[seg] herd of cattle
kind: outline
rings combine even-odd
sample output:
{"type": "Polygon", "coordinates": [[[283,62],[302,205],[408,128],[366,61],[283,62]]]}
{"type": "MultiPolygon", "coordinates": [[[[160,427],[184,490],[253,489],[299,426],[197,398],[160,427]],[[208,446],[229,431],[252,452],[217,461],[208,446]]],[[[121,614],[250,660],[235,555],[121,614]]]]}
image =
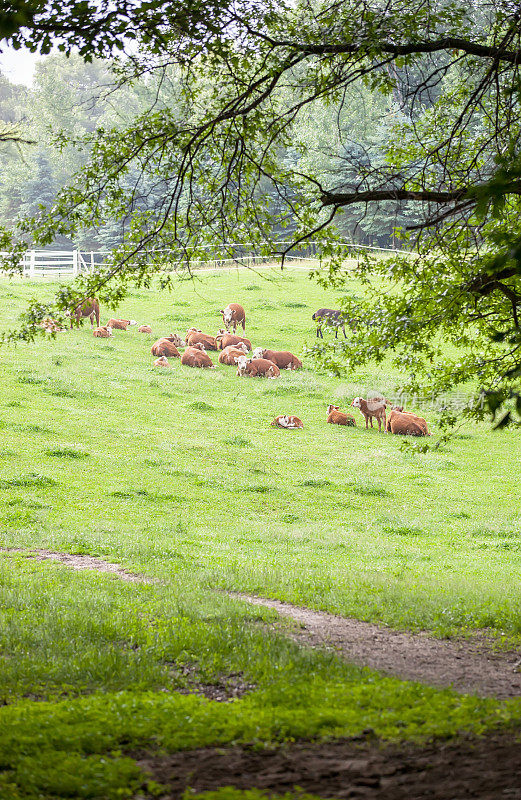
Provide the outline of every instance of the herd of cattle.
{"type": "MultiPolygon", "coordinates": [[[[281,369],[294,370],[302,368],[301,360],[289,351],[279,351],[258,347],[253,350],[251,340],[237,334],[237,329],[240,325],[245,335],[246,319],[244,307],[235,303],[231,303],[220,311],[225,327],[220,329],[216,336],[211,336],[194,327],[188,329],[184,338],[177,334],[171,334],[160,338],[152,345],[151,354],[157,358],[153,363],[156,368],[171,368],[168,358],[179,358],[182,364],[189,367],[216,369],[207,351],[219,352],[218,363],[237,367],[237,376],[265,377],[272,380],[279,377],[281,369]],[[252,350],[252,357],[247,355],[252,350]]],[[[376,419],[379,431],[402,435],[429,436],[426,420],[405,410],[400,406],[391,406],[391,412],[387,417],[387,407],[391,405],[384,397],[367,398],[355,397],[351,405],[363,414],[366,430],[376,419]]],[[[90,318],[94,338],[110,338],[114,330],[126,330],[131,326],[137,325],[137,321],[112,318],[104,326],[100,326],[100,312],[98,300],[91,298],[67,314],[71,319],[71,329],[75,322],[78,327],[82,318],[90,318]]],[[[346,337],[344,323],[340,310],[320,309],[311,316],[317,323],[317,336],[323,336],[321,326],[325,321],[336,327],[336,336],[340,326],[346,337]]],[[[356,425],[355,417],[340,410],[339,406],[329,405],[327,409],[327,423],[350,426],[356,425]]],[[[272,422],[271,426],[289,429],[304,428],[302,420],[297,415],[278,415],[272,422]]],[[[55,332],[57,323],[53,320],[47,319],[40,324],[48,331],[55,332]]],[[[153,329],[148,325],[142,325],[137,328],[140,333],[151,334],[153,329]]]]}

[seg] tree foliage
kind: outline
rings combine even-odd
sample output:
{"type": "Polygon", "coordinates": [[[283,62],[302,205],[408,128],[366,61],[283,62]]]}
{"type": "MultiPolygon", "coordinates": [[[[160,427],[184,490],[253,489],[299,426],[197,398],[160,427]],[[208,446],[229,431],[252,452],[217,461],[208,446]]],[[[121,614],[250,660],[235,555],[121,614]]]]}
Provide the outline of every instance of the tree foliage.
{"type": "MultiPolygon", "coordinates": [[[[395,218],[408,252],[386,262],[360,261],[359,275],[367,285],[367,300],[352,303],[347,295],[342,303],[354,326],[348,345],[320,346],[316,355],[339,372],[357,355],[358,363],[392,356],[408,376],[405,385],[437,394],[469,382],[481,390],[469,413],[481,414],[485,408],[499,415],[499,424],[511,421],[520,410],[521,336],[519,309],[521,300],[520,153],[520,97],[521,23],[518,3],[507,0],[394,0],[276,3],[228,2],[182,5],[155,1],[106,6],[71,0],[64,5],[37,2],[29,29],[12,29],[12,41],[46,49],[55,34],[65,51],[75,45],[86,58],[124,46],[125,35],[138,41],[141,48],[117,67],[119,85],[154,81],[158,87],[165,75],[176,76],[176,104],[156,103],[121,127],[101,127],[87,137],[91,160],[58,195],[51,211],[22,224],[19,231],[45,244],[59,234],[73,237],[82,229],[126,221],[123,240],[99,274],[84,279],[75,292],[100,293],[107,301],[118,302],[129,282],[145,283],[160,265],[154,253],[167,246],[187,265],[217,243],[250,242],[261,252],[273,252],[275,238],[289,225],[293,244],[321,236],[329,267],[326,282],[341,291],[348,278],[336,242],[345,214],[355,214],[359,226],[383,216],[395,218]],[[373,133],[387,129],[374,149],[348,134],[355,91],[368,91],[381,117],[373,133]],[[318,158],[309,159],[310,121],[321,114],[334,121],[337,138],[330,136],[318,158]],[[441,340],[453,343],[453,358],[442,358],[441,340]]],[[[64,289],[59,302],[69,304],[76,295],[64,289]]]]}

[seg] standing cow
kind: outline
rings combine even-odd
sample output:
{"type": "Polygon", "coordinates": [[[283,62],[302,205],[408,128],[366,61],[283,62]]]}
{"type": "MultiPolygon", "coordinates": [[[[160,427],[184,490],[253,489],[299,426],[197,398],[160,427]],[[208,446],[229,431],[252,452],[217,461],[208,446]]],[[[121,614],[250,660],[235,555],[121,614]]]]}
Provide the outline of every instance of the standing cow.
{"type": "Polygon", "coordinates": [[[89,317],[91,322],[91,327],[94,327],[94,320],[95,318],[97,328],[100,324],[100,312],[99,303],[96,298],[87,298],[84,302],[75,307],[72,311],[67,311],[65,315],[71,317],[71,330],[76,321],[76,327],[79,327],[80,319],[89,317]]]}
{"type": "Polygon", "coordinates": [[[245,330],[245,310],[241,305],[234,303],[229,303],[225,309],[219,311],[222,315],[224,324],[228,332],[229,332],[232,325],[234,334],[236,333],[236,329],[238,325],[242,325],[243,333],[245,330]]]}
{"type": "Polygon", "coordinates": [[[322,308],[313,313],[312,318],[314,321],[318,322],[317,329],[317,339],[319,336],[323,339],[322,326],[324,322],[328,322],[335,327],[335,338],[338,338],[338,330],[341,326],[345,338],[347,338],[345,330],[345,319],[341,310],[337,310],[322,308]]]}

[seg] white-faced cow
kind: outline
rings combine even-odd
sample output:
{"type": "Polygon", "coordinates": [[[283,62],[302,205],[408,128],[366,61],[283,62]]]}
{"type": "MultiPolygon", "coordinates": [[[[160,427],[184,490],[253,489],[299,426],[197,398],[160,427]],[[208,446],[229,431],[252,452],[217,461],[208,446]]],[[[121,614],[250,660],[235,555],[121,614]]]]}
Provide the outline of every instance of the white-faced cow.
{"type": "Polygon", "coordinates": [[[233,332],[236,333],[236,329],[238,325],[242,325],[243,331],[245,331],[245,309],[240,305],[235,303],[231,303],[226,306],[226,308],[220,311],[223,317],[223,321],[227,331],[230,331],[230,328],[233,327],[233,332]]]}
{"type": "Polygon", "coordinates": [[[280,371],[276,364],[266,359],[249,359],[244,355],[235,358],[237,365],[237,375],[242,376],[247,375],[257,377],[276,378],[280,376],[280,371]]]}
{"type": "Polygon", "coordinates": [[[281,369],[296,370],[302,368],[302,362],[294,355],[288,351],[277,351],[266,349],[259,347],[253,351],[252,356],[254,359],[259,358],[263,358],[271,361],[277,365],[281,369]]]}
{"type": "Polygon", "coordinates": [[[303,423],[301,419],[294,415],[278,415],[271,423],[271,427],[277,427],[287,429],[298,429],[304,427],[303,423]]]}

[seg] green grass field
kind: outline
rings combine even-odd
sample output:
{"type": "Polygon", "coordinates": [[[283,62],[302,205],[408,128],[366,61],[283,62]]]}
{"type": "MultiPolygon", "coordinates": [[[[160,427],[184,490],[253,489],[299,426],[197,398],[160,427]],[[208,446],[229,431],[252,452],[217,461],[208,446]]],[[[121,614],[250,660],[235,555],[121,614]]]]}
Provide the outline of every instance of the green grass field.
{"type": "MultiPolygon", "coordinates": [[[[2,349],[0,547],[41,548],[100,557],[157,580],[150,584],[130,584],[93,572],[77,572],[55,563],[38,563],[15,553],[0,555],[1,627],[0,794],[2,798],[129,797],[147,783],[131,756],[136,750],[175,749],[229,742],[263,743],[304,737],[354,735],[370,726],[382,739],[450,736],[462,730],[480,733],[498,725],[520,724],[521,701],[503,703],[428,688],[350,666],[329,653],[303,648],[261,623],[275,619],[273,612],[229,599],[221,590],[240,590],[402,628],[445,636],[487,628],[499,641],[521,642],[521,516],[519,493],[521,431],[492,432],[486,424],[465,427],[444,449],[424,454],[401,449],[401,439],[365,429],[358,411],[356,429],[325,424],[327,403],[344,405],[368,387],[390,393],[397,376],[384,368],[338,379],[317,371],[304,355],[304,370],[270,381],[236,377],[235,368],[218,365],[214,371],[188,369],[173,359],[172,370],[154,370],[149,348],[157,336],[195,325],[212,334],[220,327],[219,307],[240,301],[247,310],[247,334],[254,344],[290,350],[301,355],[315,337],[311,314],[319,306],[336,307],[337,298],[316,286],[302,271],[204,273],[195,283],[178,281],[173,293],[139,290],[123,303],[117,314],[151,324],[153,336],[116,331],[110,340],[94,340],[88,327],[29,345],[2,349]],[[188,692],[195,685],[227,681],[232,675],[254,685],[256,689],[231,703],[218,703],[188,692]],[[273,416],[294,413],[304,419],[304,431],[271,429],[273,416]]],[[[28,298],[50,296],[55,288],[47,283],[0,283],[2,328],[13,327],[28,298]]],[[[150,784],[147,795],[162,792],[150,784]]],[[[428,420],[436,435],[435,417],[428,420]]]]}

